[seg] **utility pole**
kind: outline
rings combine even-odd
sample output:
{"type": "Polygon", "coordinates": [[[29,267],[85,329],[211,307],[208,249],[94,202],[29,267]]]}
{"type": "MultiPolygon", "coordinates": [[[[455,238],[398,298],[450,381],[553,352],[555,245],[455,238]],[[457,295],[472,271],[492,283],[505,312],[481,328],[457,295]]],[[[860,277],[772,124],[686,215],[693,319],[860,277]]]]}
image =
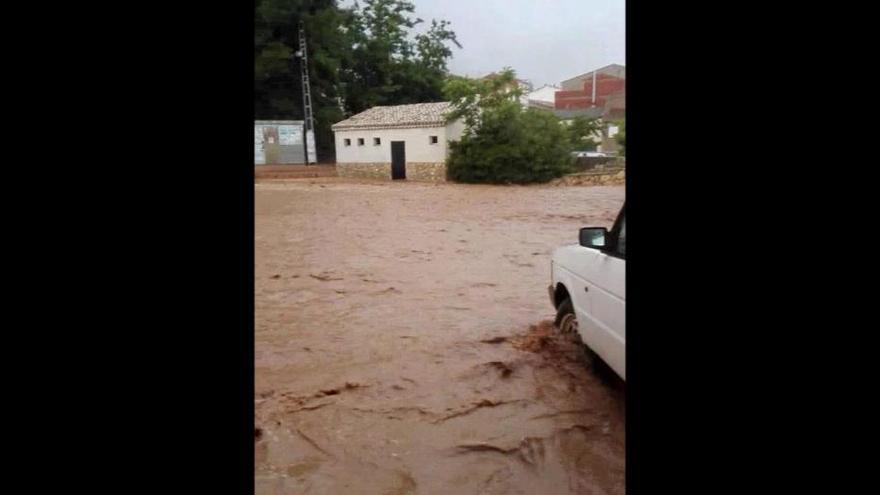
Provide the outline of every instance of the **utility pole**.
{"type": "Polygon", "coordinates": [[[593,107],[597,106],[596,105],[597,89],[597,72],[598,71],[594,70],[592,76],[592,100],[591,102],[593,107]]]}
{"type": "Polygon", "coordinates": [[[317,153],[314,125],[312,110],[308,70],[308,62],[304,23],[300,19],[299,26],[299,51],[295,52],[295,56],[300,58],[304,116],[303,135],[303,142],[305,158],[305,165],[309,164],[308,142],[309,131],[311,131],[312,137],[312,143],[317,153]]]}

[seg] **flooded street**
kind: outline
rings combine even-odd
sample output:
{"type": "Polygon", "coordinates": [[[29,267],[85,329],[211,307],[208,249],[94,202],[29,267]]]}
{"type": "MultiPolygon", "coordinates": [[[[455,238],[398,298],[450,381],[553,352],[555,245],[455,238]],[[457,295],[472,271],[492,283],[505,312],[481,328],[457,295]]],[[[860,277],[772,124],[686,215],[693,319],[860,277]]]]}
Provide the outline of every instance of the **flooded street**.
{"type": "Polygon", "coordinates": [[[346,181],[335,177],[255,184],[255,386],[256,494],[566,494],[624,494],[625,454],[624,398],[621,386],[600,381],[579,345],[558,335],[552,324],[554,313],[547,292],[551,251],[557,246],[576,243],[580,226],[611,226],[624,199],[624,187],[522,187],[346,181]]]}

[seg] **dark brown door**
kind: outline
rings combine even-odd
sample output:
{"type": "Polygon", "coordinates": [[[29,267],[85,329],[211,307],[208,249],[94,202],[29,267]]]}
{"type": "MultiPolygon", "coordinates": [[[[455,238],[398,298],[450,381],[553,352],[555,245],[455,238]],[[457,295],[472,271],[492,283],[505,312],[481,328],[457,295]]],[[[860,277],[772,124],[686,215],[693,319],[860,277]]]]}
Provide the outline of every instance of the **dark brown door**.
{"type": "Polygon", "coordinates": [[[406,179],[406,175],[405,164],[406,160],[405,153],[405,141],[391,141],[391,148],[392,180],[406,179]]]}

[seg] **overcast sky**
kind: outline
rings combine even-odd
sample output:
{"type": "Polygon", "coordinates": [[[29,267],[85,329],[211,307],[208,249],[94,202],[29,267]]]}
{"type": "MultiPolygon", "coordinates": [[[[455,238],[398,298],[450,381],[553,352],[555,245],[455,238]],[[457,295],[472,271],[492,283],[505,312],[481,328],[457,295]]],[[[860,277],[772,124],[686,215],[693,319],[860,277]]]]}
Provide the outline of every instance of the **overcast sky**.
{"type": "MultiPolygon", "coordinates": [[[[561,81],[611,63],[625,64],[625,0],[412,0],[416,7],[416,15],[426,21],[420,28],[430,24],[431,18],[448,20],[463,48],[452,47],[453,56],[449,64],[451,73],[473,77],[481,76],[508,66],[514,68],[521,79],[530,79],[536,88],[544,84],[557,84],[561,81]]],[[[341,5],[351,5],[353,1],[340,1],[341,5]]]]}

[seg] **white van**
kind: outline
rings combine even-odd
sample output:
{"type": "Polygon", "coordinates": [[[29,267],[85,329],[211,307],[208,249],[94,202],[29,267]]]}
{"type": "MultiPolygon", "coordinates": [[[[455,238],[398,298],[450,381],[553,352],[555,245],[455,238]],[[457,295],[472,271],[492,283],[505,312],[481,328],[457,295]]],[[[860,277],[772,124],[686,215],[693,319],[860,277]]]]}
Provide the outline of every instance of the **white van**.
{"type": "Polygon", "coordinates": [[[549,290],[550,299],[557,311],[555,323],[562,333],[577,333],[585,345],[597,355],[625,381],[625,204],[609,233],[605,227],[580,229],[579,244],[556,248],[551,259],[551,282],[549,290]]]}

